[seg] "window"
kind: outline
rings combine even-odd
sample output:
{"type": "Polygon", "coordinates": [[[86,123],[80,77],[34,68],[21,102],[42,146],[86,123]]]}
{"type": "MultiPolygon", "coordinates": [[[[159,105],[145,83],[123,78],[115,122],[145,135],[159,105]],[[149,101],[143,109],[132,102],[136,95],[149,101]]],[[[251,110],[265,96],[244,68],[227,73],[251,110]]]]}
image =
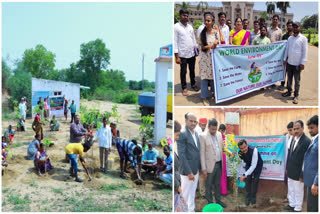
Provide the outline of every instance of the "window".
{"type": "Polygon", "coordinates": [[[54,91],[54,96],[57,96],[62,94],[62,92],[60,91],[54,91]]]}

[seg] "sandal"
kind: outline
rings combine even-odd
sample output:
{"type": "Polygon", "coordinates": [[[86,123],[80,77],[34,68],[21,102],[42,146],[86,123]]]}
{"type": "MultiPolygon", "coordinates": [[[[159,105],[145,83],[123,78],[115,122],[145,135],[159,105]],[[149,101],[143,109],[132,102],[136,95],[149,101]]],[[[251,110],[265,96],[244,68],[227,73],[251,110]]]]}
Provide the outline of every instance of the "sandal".
{"type": "Polygon", "coordinates": [[[286,97],[291,96],[291,92],[290,94],[288,91],[284,93],[282,93],[283,98],[284,97],[286,97]]]}
{"type": "Polygon", "coordinates": [[[183,89],[182,94],[184,96],[188,96],[188,90],[187,89],[183,89]]]}
{"type": "Polygon", "coordinates": [[[293,104],[298,104],[299,100],[298,102],[298,97],[294,97],[293,104]]]}
{"type": "Polygon", "coordinates": [[[202,99],[202,102],[204,106],[210,106],[210,104],[208,100],[209,99],[202,99]]]}
{"type": "Polygon", "coordinates": [[[192,89],[197,92],[200,90],[195,84],[193,87],[192,85],[192,89]]]}
{"type": "Polygon", "coordinates": [[[78,178],[74,181],[81,183],[82,181],[82,179],[78,178]]]}

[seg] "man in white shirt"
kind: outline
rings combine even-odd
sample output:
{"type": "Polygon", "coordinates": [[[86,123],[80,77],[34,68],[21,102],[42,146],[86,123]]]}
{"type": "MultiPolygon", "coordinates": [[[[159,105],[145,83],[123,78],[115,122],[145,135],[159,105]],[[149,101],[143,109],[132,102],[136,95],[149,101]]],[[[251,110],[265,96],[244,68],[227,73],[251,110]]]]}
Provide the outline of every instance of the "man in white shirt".
{"type": "Polygon", "coordinates": [[[178,151],[180,163],[180,169],[179,169],[181,177],[181,183],[182,193],[181,193],[187,204],[188,212],[194,212],[195,206],[195,195],[198,183],[199,175],[199,171],[201,167],[200,160],[200,144],[198,135],[195,131],[196,123],[197,125],[197,120],[196,116],[192,113],[186,113],[185,118],[186,126],[183,128],[177,141],[178,151]]]}
{"type": "Polygon", "coordinates": [[[299,120],[294,122],[293,131],[294,129],[294,137],[291,143],[290,148],[290,152],[287,163],[286,168],[286,172],[288,176],[289,205],[283,208],[286,210],[292,211],[296,211],[301,212],[302,208],[304,193],[304,184],[302,180],[303,176],[302,170],[303,164],[304,155],[307,150],[309,145],[311,141],[304,133],[304,126],[303,121],[299,120]]]}
{"type": "Polygon", "coordinates": [[[298,104],[298,100],[300,85],[300,75],[302,70],[304,70],[304,67],[307,61],[308,49],[308,42],[306,37],[300,33],[301,28],[300,27],[300,23],[293,23],[293,36],[289,37],[286,50],[283,64],[286,66],[287,73],[288,77],[287,82],[287,92],[283,93],[282,96],[285,97],[291,96],[292,90],[292,81],[294,76],[295,84],[294,97],[293,102],[294,104],[298,104]]]}
{"type": "Polygon", "coordinates": [[[224,44],[229,44],[229,38],[230,32],[229,28],[226,24],[226,14],[224,12],[220,12],[218,15],[219,21],[219,27],[223,35],[225,42],[224,40],[224,44]]]}
{"type": "Polygon", "coordinates": [[[238,146],[240,149],[239,155],[241,159],[245,162],[245,173],[240,177],[240,181],[243,182],[245,178],[246,180],[246,194],[245,203],[247,206],[251,203],[252,205],[256,204],[256,194],[258,189],[258,185],[263,165],[263,162],[261,157],[256,148],[252,146],[248,146],[247,142],[245,140],[241,140],[238,142],[238,146]],[[252,190],[251,186],[253,186],[252,190]]]}
{"type": "Polygon", "coordinates": [[[222,171],[222,163],[223,159],[222,156],[224,146],[222,137],[221,133],[217,131],[218,123],[215,119],[210,119],[208,126],[208,131],[199,135],[201,148],[200,153],[202,174],[206,180],[205,198],[207,199],[208,203],[213,203],[212,194],[212,186],[214,186],[215,198],[216,203],[221,205],[224,209],[227,205],[221,201],[220,187],[222,171]]]}
{"type": "Polygon", "coordinates": [[[180,77],[182,90],[182,94],[187,97],[188,93],[186,79],[187,69],[187,65],[189,65],[189,74],[191,83],[191,87],[196,91],[199,91],[199,89],[196,85],[195,76],[195,65],[196,57],[198,50],[195,37],[194,30],[192,26],[188,24],[189,18],[189,11],[182,9],[179,11],[180,17],[180,21],[174,25],[174,48],[175,60],[177,64],[180,64],[180,77]]]}
{"type": "Polygon", "coordinates": [[[108,155],[111,151],[112,141],[112,136],[111,129],[108,125],[107,127],[108,120],[105,116],[103,119],[103,125],[99,128],[94,137],[93,142],[95,142],[97,138],[99,138],[99,142],[100,162],[100,171],[106,173],[108,168],[108,155]],[[105,156],[105,160],[103,162],[103,160],[105,156]],[[104,162],[104,166],[103,164],[104,162]]]}

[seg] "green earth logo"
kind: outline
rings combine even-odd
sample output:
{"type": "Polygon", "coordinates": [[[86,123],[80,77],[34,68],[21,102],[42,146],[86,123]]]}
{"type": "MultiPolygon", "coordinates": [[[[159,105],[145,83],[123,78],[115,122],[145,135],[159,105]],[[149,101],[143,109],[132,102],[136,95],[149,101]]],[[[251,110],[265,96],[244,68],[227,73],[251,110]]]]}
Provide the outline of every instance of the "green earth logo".
{"type": "Polygon", "coordinates": [[[261,78],[262,74],[261,69],[255,66],[255,62],[254,61],[251,65],[250,71],[248,75],[248,78],[250,82],[255,83],[259,82],[259,81],[261,78]]]}

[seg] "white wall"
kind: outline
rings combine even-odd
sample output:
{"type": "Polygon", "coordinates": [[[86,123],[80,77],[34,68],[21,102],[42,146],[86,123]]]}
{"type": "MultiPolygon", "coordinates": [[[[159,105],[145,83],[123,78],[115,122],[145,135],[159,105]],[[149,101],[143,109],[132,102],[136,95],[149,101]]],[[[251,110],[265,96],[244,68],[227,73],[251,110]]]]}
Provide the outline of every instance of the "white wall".
{"type": "MultiPolygon", "coordinates": [[[[54,97],[54,91],[62,91],[61,96],[65,95],[65,99],[69,100],[68,106],[70,106],[72,100],[74,100],[78,111],[80,107],[80,84],[74,83],[65,82],[48,80],[42,79],[32,78],[32,108],[33,108],[37,105],[38,99],[36,95],[40,92],[45,92],[42,94],[47,94],[51,97],[54,97]]],[[[63,115],[63,110],[58,112],[57,113],[56,115],[63,115]]],[[[43,98],[41,94],[42,100],[44,100],[44,96],[43,98]]],[[[68,112],[70,116],[70,109],[68,112]]]]}

